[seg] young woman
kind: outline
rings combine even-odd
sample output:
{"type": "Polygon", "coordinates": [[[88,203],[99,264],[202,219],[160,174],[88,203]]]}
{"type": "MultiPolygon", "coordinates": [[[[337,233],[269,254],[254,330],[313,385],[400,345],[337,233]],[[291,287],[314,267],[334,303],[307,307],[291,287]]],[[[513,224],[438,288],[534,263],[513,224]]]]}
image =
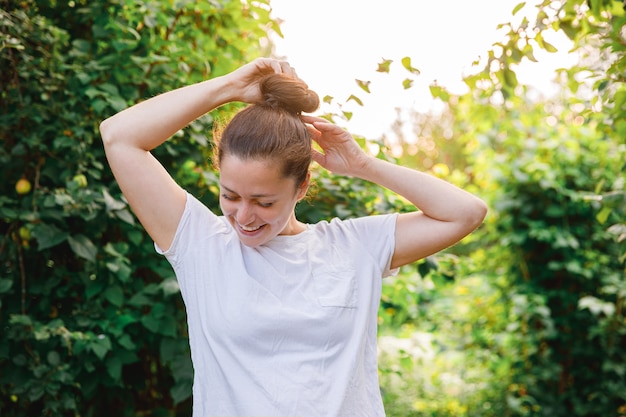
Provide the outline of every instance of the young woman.
{"type": "Polygon", "coordinates": [[[377,378],[377,314],[383,277],[393,274],[398,267],[418,260],[454,244],[477,228],[486,214],[485,204],[478,198],[440,179],[366,155],[347,131],[320,118],[300,114],[314,112],[320,101],[286,62],[260,58],[224,76],[164,93],[120,112],[102,123],[101,132],[109,164],[128,202],[162,254],[166,256],[176,272],[187,311],[190,343],[194,368],[193,411],[194,417],[221,416],[360,416],[385,416],[377,378]],[[234,101],[250,103],[230,121],[219,139],[216,158],[220,171],[220,217],[180,187],[150,153],[180,129],[218,106],[234,101]],[[403,196],[420,209],[412,213],[382,215],[305,225],[295,217],[295,205],[307,192],[311,159],[333,173],[369,180],[403,196]],[[320,146],[322,153],[312,149],[312,140],[320,146]]]}

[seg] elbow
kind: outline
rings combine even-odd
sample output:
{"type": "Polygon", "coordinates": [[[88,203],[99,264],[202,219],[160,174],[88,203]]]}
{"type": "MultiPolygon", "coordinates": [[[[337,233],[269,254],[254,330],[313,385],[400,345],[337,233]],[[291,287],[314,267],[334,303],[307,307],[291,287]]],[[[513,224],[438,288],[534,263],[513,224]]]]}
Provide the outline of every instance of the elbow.
{"type": "Polygon", "coordinates": [[[121,136],[119,133],[120,129],[118,125],[119,125],[114,118],[110,117],[102,121],[99,126],[99,129],[102,141],[105,148],[109,147],[115,143],[121,136]]]}
{"type": "Polygon", "coordinates": [[[477,197],[474,197],[474,200],[471,205],[467,210],[467,219],[468,223],[473,230],[479,227],[483,222],[488,212],[488,207],[486,203],[481,199],[477,197]]]}
{"type": "Polygon", "coordinates": [[[111,120],[110,118],[102,121],[99,126],[99,130],[100,132],[101,138],[105,147],[113,141],[112,137],[113,137],[112,133],[111,124],[111,120]]]}

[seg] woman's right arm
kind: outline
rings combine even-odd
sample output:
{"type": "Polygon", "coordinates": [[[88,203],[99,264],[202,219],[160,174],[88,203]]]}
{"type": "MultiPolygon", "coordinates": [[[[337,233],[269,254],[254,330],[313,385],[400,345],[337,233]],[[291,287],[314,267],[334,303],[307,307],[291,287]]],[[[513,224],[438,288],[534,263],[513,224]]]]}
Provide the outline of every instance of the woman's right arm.
{"type": "Polygon", "coordinates": [[[258,59],[229,74],[165,93],[137,104],[103,121],[100,128],[107,159],[117,182],[135,214],[156,244],[165,251],[170,246],[184,209],[186,198],[185,192],[173,179],[166,170],[149,152],[163,143],[178,131],[194,120],[221,105],[233,101],[253,103],[261,100],[258,83],[262,75],[272,72],[280,72],[296,76],[287,63],[269,59],[258,59]]]}

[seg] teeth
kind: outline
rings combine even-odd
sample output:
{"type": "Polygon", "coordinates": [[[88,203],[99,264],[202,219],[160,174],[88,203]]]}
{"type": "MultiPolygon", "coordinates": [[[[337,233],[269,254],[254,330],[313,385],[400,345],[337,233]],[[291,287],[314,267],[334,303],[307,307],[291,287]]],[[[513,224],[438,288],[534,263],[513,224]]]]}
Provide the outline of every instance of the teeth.
{"type": "Polygon", "coordinates": [[[253,227],[245,227],[247,226],[240,225],[240,228],[245,231],[248,232],[252,232],[257,230],[260,229],[261,226],[253,227]]]}

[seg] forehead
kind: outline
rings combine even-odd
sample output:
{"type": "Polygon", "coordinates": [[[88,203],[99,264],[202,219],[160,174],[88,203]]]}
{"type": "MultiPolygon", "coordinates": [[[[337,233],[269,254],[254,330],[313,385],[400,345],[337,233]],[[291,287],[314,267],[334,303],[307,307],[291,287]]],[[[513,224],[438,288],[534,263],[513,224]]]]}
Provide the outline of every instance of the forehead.
{"type": "Polygon", "coordinates": [[[225,188],[242,195],[257,195],[278,194],[288,187],[288,191],[292,191],[295,181],[291,178],[283,177],[280,164],[277,161],[268,159],[241,159],[235,156],[228,155],[223,158],[220,164],[220,185],[225,188]]]}

